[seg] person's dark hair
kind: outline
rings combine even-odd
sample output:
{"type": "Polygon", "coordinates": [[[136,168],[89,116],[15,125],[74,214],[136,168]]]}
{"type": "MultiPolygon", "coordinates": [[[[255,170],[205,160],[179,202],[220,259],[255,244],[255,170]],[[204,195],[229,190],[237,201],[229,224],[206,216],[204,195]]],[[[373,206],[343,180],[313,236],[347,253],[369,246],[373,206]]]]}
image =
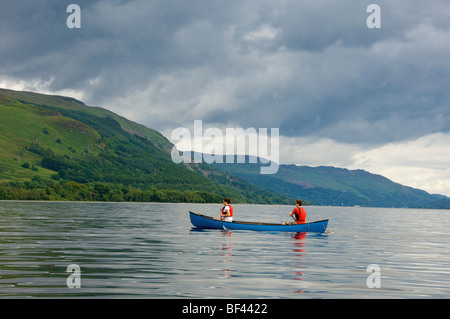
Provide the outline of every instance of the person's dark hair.
{"type": "Polygon", "coordinates": [[[296,203],[300,205],[298,206],[302,206],[302,200],[296,200],[296,203]]]}
{"type": "Polygon", "coordinates": [[[228,202],[226,203],[231,204],[231,199],[229,198],[224,198],[223,201],[228,202]]]}

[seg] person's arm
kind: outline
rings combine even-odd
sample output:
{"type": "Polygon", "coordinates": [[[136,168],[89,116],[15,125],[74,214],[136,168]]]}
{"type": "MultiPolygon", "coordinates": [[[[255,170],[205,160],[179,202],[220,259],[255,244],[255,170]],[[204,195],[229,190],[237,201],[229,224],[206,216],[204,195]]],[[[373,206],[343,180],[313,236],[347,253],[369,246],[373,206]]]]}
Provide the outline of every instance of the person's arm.
{"type": "Polygon", "coordinates": [[[292,212],[289,213],[289,217],[290,215],[291,217],[295,214],[295,210],[298,208],[294,208],[292,212]]]}
{"type": "Polygon", "coordinates": [[[299,207],[295,207],[291,213],[289,215],[295,220],[293,221],[297,221],[297,217],[297,216],[301,216],[300,215],[300,209],[299,207]],[[297,211],[298,209],[298,213],[296,214],[296,209],[297,211]],[[296,215],[298,215],[296,216],[294,215],[296,215]]]}
{"type": "Polygon", "coordinates": [[[224,208],[220,209],[220,215],[219,219],[222,220],[223,220],[224,217],[230,217],[229,211],[229,207],[227,206],[224,208]]]}

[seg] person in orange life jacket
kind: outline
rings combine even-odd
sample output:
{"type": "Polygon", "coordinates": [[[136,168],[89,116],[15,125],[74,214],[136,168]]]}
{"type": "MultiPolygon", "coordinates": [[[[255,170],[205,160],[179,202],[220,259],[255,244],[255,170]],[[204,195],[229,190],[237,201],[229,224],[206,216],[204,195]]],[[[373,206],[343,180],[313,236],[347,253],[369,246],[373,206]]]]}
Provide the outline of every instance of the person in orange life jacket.
{"type": "Polygon", "coordinates": [[[287,223],[283,223],[283,225],[292,224],[302,224],[306,222],[306,212],[304,208],[300,206],[302,206],[302,200],[296,200],[296,206],[293,211],[288,214],[292,217],[293,216],[294,216],[295,222],[287,223]]]}
{"type": "Polygon", "coordinates": [[[224,207],[221,210],[220,220],[225,221],[229,222],[233,221],[233,208],[231,204],[231,199],[229,198],[224,198],[223,203],[224,207]]]}

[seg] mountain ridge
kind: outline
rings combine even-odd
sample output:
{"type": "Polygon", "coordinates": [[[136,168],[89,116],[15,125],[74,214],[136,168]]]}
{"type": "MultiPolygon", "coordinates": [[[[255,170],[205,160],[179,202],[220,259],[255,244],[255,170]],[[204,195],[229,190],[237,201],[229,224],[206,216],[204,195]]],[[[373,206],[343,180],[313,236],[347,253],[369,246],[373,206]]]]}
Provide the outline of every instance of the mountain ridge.
{"type": "Polygon", "coordinates": [[[279,165],[278,172],[272,175],[258,175],[259,164],[251,164],[247,161],[239,164],[214,163],[212,165],[239,177],[255,185],[259,185],[270,191],[274,191],[290,198],[301,198],[318,205],[345,206],[395,207],[434,208],[446,208],[450,202],[450,198],[437,194],[430,194],[425,191],[396,183],[381,175],[371,173],[362,169],[350,170],[346,168],[340,168],[329,166],[322,166],[314,167],[290,164],[279,165]]]}
{"type": "Polygon", "coordinates": [[[221,164],[205,164],[173,163],[169,154],[174,145],[160,133],[141,124],[131,121],[104,108],[88,106],[79,100],[70,97],[0,89],[0,199],[28,199],[61,200],[196,202],[220,202],[223,197],[231,197],[236,203],[292,204],[293,200],[300,198],[307,204],[349,206],[450,208],[450,200],[447,196],[432,194],[393,182],[385,177],[362,170],[352,170],[327,166],[314,167],[294,165],[280,165],[277,174],[261,176],[259,164],[251,164],[247,155],[245,163],[221,164]]]}

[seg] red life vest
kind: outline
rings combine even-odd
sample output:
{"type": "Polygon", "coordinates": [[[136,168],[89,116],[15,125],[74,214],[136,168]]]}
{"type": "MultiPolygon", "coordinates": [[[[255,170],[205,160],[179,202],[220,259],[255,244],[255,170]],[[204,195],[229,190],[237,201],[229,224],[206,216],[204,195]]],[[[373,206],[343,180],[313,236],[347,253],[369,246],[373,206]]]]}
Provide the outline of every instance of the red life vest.
{"type": "Polygon", "coordinates": [[[228,205],[226,206],[225,205],[222,209],[222,215],[223,215],[227,214],[224,212],[225,207],[226,207],[228,206],[229,208],[229,214],[230,216],[228,217],[233,217],[233,209],[232,205],[228,205]]]}
{"type": "Polygon", "coordinates": [[[305,223],[306,219],[306,212],[304,208],[302,207],[297,208],[297,206],[294,210],[294,212],[295,220],[297,224],[301,224],[305,223]]]}

